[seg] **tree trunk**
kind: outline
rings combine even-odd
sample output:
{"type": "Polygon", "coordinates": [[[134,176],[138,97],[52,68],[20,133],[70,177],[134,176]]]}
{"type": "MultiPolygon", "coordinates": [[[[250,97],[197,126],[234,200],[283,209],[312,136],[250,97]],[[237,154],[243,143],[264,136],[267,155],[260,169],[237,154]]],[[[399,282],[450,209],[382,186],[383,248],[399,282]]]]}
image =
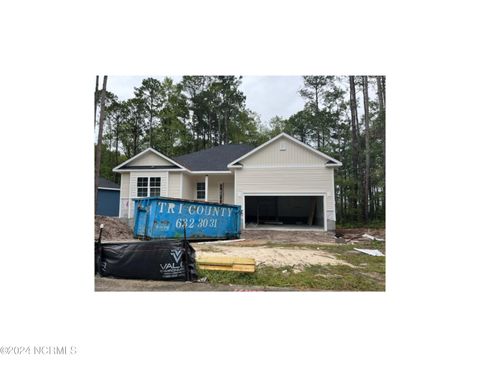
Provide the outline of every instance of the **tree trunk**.
{"type": "Polygon", "coordinates": [[[107,82],[107,77],[105,74],[103,81],[103,87],[101,97],[100,115],[99,122],[99,127],[96,151],[95,170],[95,214],[97,209],[98,201],[98,185],[100,173],[101,157],[102,140],[104,120],[105,116],[105,101],[107,82]]]}
{"type": "Polygon", "coordinates": [[[364,188],[364,192],[363,205],[364,203],[363,211],[364,221],[368,223],[369,212],[368,208],[370,187],[369,179],[370,171],[370,163],[369,140],[369,107],[368,84],[368,76],[362,76],[364,107],[365,131],[365,169],[364,188]]]}
{"type": "Polygon", "coordinates": [[[221,145],[221,119],[217,117],[218,128],[217,133],[217,145],[221,145]]]}
{"type": "Polygon", "coordinates": [[[224,144],[228,144],[228,115],[226,112],[224,119],[225,131],[224,144]]]}
{"type": "Polygon", "coordinates": [[[353,188],[354,194],[352,200],[352,205],[355,210],[356,214],[355,215],[359,217],[357,201],[359,196],[358,193],[359,183],[358,176],[358,143],[357,139],[358,119],[357,107],[355,85],[355,80],[354,76],[349,76],[350,90],[350,99],[351,119],[351,123],[352,131],[351,129],[352,141],[352,168],[354,183],[353,188]]]}
{"type": "MultiPolygon", "coordinates": [[[[386,142],[385,143],[386,135],[385,125],[386,123],[385,102],[385,76],[376,76],[377,84],[377,90],[379,109],[379,120],[381,128],[382,151],[383,155],[382,164],[382,171],[383,177],[385,177],[386,155],[386,148],[385,150],[386,142]]],[[[385,208],[385,199],[384,195],[381,199],[381,206],[384,211],[385,208]]],[[[382,194],[384,194],[386,190],[381,190],[382,194]]]]}
{"type": "Polygon", "coordinates": [[[94,97],[94,127],[96,126],[97,112],[97,106],[98,100],[97,102],[98,90],[99,77],[97,74],[96,79],[96,83],[94,97]]]}
{"type": "MultiPolygon", "coordinates": [[[[117,116],[115,122],[116,120],[115,129],[115,167],[118,166],[119,162],[118,163],[119,147],[119,117],[117,116]]],[[[115,173],[115,182],[118,183],[119,183],[119,176],[121,176],[117,173],[115,173]]]]}
{"type": "Polygon", "coordinates": [[[149,130],[150,128],[149,135],[149,147],[152,147],[152,141],[153,123],[153,97],[151,94],[150,103],[150,113],[149,130]]]}

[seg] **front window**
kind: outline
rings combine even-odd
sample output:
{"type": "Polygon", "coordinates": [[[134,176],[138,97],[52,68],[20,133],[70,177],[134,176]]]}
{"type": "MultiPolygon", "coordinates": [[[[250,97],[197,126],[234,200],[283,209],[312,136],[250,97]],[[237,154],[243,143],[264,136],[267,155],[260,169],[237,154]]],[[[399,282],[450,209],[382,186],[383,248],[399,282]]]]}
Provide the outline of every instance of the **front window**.
{"type": "Polygon", "coordinates": [[[197,199],[205,199],[205,182],[197,182],[197,199]]]}
{"type": "Polygon", "coordinates": [[[150,195],[148,195],[152,197],[155,196],[160,196],[161,184],[161,178],[159,177],[150,177],[150,195]]]}
{"type": "Polygon", "coordinates": [[[140,197],[147,197],[148,195],[148,177],[138,177],[137,180],[137,196],[140,197]]]}
{"type": "Polygon", "coordinates": [[[137,197],[160,196],[161,192],[161,177],[137,177],[137,197]]]}

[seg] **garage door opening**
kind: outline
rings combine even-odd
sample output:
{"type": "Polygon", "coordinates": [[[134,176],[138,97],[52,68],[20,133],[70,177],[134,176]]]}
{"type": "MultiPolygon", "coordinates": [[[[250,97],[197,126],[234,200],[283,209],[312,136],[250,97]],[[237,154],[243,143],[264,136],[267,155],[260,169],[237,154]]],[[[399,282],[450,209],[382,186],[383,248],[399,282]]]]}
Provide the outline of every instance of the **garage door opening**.
{"type": "Polygon", "coordinates": [[[297,229],[305,228],[306,229],[324,229],[324,196],[245,196],[245,222],[246,228],[264,228],[268,227],[273,229],[277,227],[297,229]]]}

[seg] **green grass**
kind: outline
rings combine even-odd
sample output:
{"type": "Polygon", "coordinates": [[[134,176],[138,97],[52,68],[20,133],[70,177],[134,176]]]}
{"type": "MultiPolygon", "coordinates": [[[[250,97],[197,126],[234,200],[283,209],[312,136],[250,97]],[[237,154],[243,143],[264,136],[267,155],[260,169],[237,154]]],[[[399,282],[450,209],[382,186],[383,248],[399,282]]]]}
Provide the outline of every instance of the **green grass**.
{"type": "Polygon", "coordinates": [[[363,228],[380,229],[384,229],[385,227],[385,221],[383,220],[374,220],[367,223],[361,222],[337,222],[336,224],[336,228],[339,229],[363,228]]]}
{"type": "Polygon", "coordinates": [[[385,291],[385,257],[376,257],[357,252],[352,248],[375,248],[385,253],[385,243],[375,242],[368,244],[344,245],[317,245],[321,250],[329,252],[353,265],[355,268],[345,265],[314,265],[306,267],[300,272],[295,273],[293,267],[281,267],[259,266],[254,274],[219,271],[198,270],[199,277],[207,277],[210,283],[224,284],[250,285],[280,287],[288,287],[300,290],[305,290],[309,289],[318,290],[353,291],[385,291]]]}

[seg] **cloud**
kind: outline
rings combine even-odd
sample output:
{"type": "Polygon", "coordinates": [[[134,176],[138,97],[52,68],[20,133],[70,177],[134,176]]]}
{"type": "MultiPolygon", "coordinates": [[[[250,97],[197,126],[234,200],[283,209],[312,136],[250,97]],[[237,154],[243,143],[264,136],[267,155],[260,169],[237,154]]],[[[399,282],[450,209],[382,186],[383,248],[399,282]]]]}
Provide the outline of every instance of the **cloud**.
{"type": "Polygon", "coordinates": [[[256,112],[260,115],[262,122],[267,122],[275,116],[288,117],[297,112],[303,108],[304,102],[298,92],[303,83],[301,76],[244,76],[242,84],[240,88],[246,95],[246,103],[248,108],[256,112]]]}

